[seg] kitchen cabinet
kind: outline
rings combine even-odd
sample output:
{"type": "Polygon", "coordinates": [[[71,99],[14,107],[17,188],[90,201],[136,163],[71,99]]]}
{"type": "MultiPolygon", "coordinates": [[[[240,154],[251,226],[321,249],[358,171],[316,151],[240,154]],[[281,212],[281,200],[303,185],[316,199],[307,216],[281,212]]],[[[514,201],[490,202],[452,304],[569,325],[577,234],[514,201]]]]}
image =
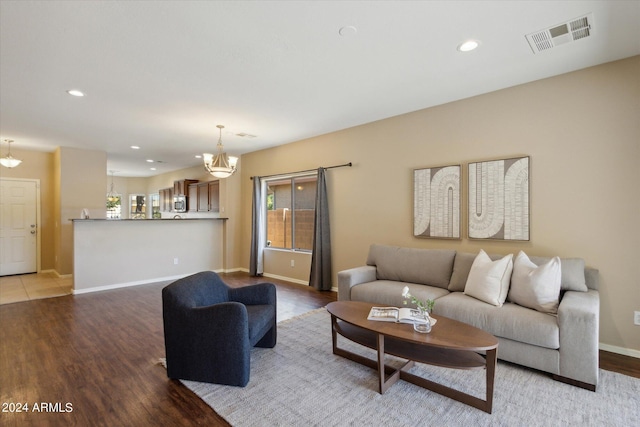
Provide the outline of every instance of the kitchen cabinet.
{"type": "Polygon", "coordinates": [[[219,212],[219,181],[209,181],[207,182],[200,182],[194,185],[190,186],[190,198],[195,186],[197,206],[198,207],[191,205],[190,210],[196,210],[199,212],[219,212]]]}
{"type": "Polygon", "coordinates": [[[209,199],[209,211],[214,212],[219,212],[220,209],[219,204],[219,181],[213,181],[209,183],[208,187],[209,199]]]}
{"type": "Polygon", "coordinates": [[[185,197],[188,193],[188,186],[191,184],[199,182],[197,181],[199,180],[186,179],[182,180],[174,181],[173,194],[174,195],[185,195],[185,197]]]}
{"type": "Polygon", "coordinates": [[[188,204],[187,202],[189,212],[194,212],[198,211],[198,184],[190,184],[188,187],[188,195],[187,193],[188,199],[188,204]]]}

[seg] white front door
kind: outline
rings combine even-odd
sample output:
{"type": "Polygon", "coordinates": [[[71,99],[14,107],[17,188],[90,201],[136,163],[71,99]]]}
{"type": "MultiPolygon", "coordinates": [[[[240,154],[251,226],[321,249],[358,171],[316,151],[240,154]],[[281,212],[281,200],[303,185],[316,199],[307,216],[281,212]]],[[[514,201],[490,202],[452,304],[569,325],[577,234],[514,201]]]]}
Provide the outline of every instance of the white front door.
{"type": "Polygon", "coordinates": [[[0,183],[0,276],[18,274],[33,273],[37,271],[37,236],[38,228],[37,223],[36,182],[32,181],[8,180],[2,179],[0,183]]]}

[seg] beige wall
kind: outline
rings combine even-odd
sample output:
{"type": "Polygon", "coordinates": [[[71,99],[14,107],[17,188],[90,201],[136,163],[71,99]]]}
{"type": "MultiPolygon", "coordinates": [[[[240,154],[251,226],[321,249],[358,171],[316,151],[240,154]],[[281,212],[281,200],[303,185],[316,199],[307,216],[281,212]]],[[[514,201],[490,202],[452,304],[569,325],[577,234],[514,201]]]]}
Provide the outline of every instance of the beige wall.
{"type": "Polygon", "coordinates": [[[310,252],[294,251],[289,251],[278,249],[266,249],[264,252],[264,266],[265,276],[285,279],[293,282],[307,285],[309,282],[312,254],[310,252]]]}
{"type": "Polygon", "coordinates": [[[60,239],[57,252],[58,260],[56,271],[62,275],[68,275],[73,273],[73,226],[70,219],[80,217],[81,210],[85,208],[89,210],[91,218],[106,218],[105,193],[101,190],[106,187],[107,177],[105,173],[107,156],[105,151],[83,150],[66,147],[59,147],[56,151],[59,161],[59,215],[60,239]]]}
{"type": "Polygon", "coordinates": [[[38,230],[41,239],[40,254],[41,270],[53,270],[55,257],[54,252],[54,232],[55,226],[52,206],[55,195],[53,178],[54,162],[54,158],[53,153],[46,152],[28,151],[17,149],[13,143],[12,154],[14,157],[23,161],[18,167],[9,169],[0,166],[0,178],[27,179],[36,179],[40,181],[40,205],[41,209],[40,216],[41,223],[39,225],[38,230]]]}
{"type": "MultiPolygon", "coordinates": [[[[273,174],[353,162],[353,167],[329,170],[327,174],[332,228],[334,287],[337,271],[365,264],[369,244],[376,243],[428,248],[450,248],[475,253],[481,248],[496,253],[516,253],[520,248],[532,255],[553,255],[584,258],[587,264],[600,269],[601,313],[601,343],[640,351],[640,326],[633,326],[633,310],[640,310],[640,229],[639,215],[640,151],[640,56],[623,60],[391,118],[322,136],[242,156],[242,245],[239,265],[248,269],[249,258],[251,207],[251,176],[273,174]],[[472,161],[506,158],[519,155],[531,155],[531,242],[454,241],[416,238],[412,237],[412,172],[414,168],[463,164],[463,183],[466,188],[466,164],[472,161]]],[[[281,271],[264,271],[271,274],[287,276],[287,262],[275,262],[271,265],[284,265],[281,271]]],[[[466,189],[463,194],[463,211],[466,211],[466,189]]]]}

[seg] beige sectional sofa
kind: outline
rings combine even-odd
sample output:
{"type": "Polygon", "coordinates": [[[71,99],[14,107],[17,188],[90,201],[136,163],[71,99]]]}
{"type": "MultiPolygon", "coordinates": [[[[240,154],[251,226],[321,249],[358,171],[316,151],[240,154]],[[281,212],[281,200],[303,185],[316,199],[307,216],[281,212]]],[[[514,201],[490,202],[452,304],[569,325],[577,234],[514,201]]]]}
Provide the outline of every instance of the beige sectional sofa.
{"type": "MultiPolygon", "coordinates": [[[[403,305],[402,288],[409,285],[411,295],[421,299],[436,299],[434,314],[446,316],[467,323],[491,333],[499,339],[498,358],[552,374],[555,379],[594,391],[598,382],[599,311],[598,270],[584,266],[584,260],[577,258],[560,258],[561,278],[557,314],[551,314],[516,304],[507,297],[503,305],[493,305],[464,293],[468,277],[477,255],[451,250],[407,248],[375,244],[370,247],[366,265],[338,272],[338,299],[364,301],[382,305],[399,306],[403,305]]],[[[532,265],[548,265],[550,258],[530,257],[532,265]]],[[[491,260],[498,260],[503,255],[490,255],[491,260]]]]}

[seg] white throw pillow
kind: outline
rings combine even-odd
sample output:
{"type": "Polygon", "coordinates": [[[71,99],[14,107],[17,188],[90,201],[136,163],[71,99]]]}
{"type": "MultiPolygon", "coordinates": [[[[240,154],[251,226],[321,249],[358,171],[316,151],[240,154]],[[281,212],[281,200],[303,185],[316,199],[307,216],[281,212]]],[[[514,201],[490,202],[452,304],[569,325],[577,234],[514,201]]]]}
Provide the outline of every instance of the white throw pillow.
{"type": "Polygon", "coordinates": [[[532,262],[524,252],[520,251],[515,260],[514,265],[510,291],[508,297],[509,301],[545,313],[556,314],[558,309],[562,275],[561,272],[561,261],[559,257],[555,257],[546,263],[542,264],[538,266],[532,262]]]}
{"type": "Polygon", "coordinates": [[[513,270],[513,255],[510,254],[497,261],[492,261],[488,255],[481,249],[473,263],[466,282],[464,293],[477,299],[499,307],[503,305],[508,293],[512,270],[513,270]]]}

